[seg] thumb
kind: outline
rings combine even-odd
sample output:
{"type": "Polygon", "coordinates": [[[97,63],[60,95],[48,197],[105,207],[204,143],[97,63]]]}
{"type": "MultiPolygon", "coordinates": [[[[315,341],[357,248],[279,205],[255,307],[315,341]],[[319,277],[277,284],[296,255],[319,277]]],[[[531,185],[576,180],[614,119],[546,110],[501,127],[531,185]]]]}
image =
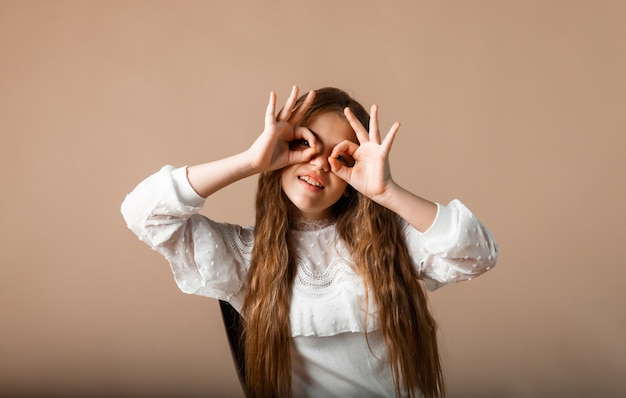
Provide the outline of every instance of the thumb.
{"type": "Polygon", "coordinates": [[[316,151],[315,148],[308,148],[304,150],[289,150],[289,154],[288,161],[289,165],[299,163],[304,163],[309,161],[314,155],[316,151]]]}
{"type": "Polygon", "coordinates": [[[340,162],[336,157],[331,156],[327,159],[331,167],[331,172],[336,175],[343,180],[349,183],[350,178],[351,174],[351,168],[347,167],[340,162]]]}

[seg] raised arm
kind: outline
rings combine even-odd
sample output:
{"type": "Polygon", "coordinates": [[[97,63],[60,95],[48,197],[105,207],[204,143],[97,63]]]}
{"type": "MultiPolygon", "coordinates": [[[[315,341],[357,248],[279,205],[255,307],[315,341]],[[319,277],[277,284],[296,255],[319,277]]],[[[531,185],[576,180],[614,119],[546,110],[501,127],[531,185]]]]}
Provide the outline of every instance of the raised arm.
{"type": "Polygon", "coordinates": [[[395,183],[391,175],[389,164],[389,153],[400,124],[395,123],[382,141],[378,125],[378,106],[371,106],[369,131],[362,125],[350,110],[346,108],[344,113],[356,134],[359,144],[349,141],[343,141],[334,148],[329,160],[333,172],[346,181],[353,187],[364,195],[395,212],[420,232],[428,230],[433,223],[437,215],[437,205],[410,192],[395,183]],[[345,153],[355,159],[354,167],[348,167],[337,160],[338,155],[345,153]]]}
{"type": "Polygon", "coordinates": [[[271,93],[265,116],[265,128],[261,134],[247,150],[235,155],[215,161],[189,167],[187,171],[187,177],[192,187],[200,196],[205,197],[236,181],[261,172],[275,170],[291,164],[306,161],[315,153],[315,138],[308,129],[295,128],[304,113],[311,104],[315,96],[314,91],[310,91],[304,101],[296,109],[295,105],[298,95],[298,87],[294,86],[284,107],[276,116],[276,93],[271,93]],[[289,143],[296,139],[306,139],[312,146],[305,151],[289,151],[289,143]]]}
{"type": "Polygon", "coordinates": [[[393,125],[382,141],[378,128],[377,106],[372,106],[371,111],[369,132],[347,108],[345,114],[356,133],[359,144],[349,141],[342,142],[334,148],[329,160],[333,171],[364,195],[395,212],[414,228],[405,228],[407,246],[422,279],[426,282],[428,288],[432,290],[448,283],[469,280],[491,269],[496,263],[498,255],[498,245],[490,232],[461,202],[454,200],[446,206],[436,204],[411,193],[394,182],[391,176],[388,158],[391,146],[399,127],[398,123],[393,125]],[[342,154],[350,155],[355,161],[353,167],[349,167],[338,161],[337,157],[342,154]]]}
{"type": "Polygon", "coordinates": [[[169,262],[179,288],[184,292],[226,300],[240,310],[243,300],[243,286],[253,243],[253,229],[211,220],[198,213],[204,205],[204,198],[227,185],[252,174],[280,167],[310,157],[314,150],[304,151],[289,151],[289,141],[299,137],[315,143],[307,129],[294,128],[312,101],[314,94],[309,94],[299,107],[294,108],[298,91],[295,86],[283,110],[276,115],[276,95],[271,93],[266,113],[264,130],[250,148],[236,155],[212,162],[186,168],[177,168],[166,166],[140,183],[123,201],[121,210],[128,227],[144,242],[165,257],[169,262]]]}

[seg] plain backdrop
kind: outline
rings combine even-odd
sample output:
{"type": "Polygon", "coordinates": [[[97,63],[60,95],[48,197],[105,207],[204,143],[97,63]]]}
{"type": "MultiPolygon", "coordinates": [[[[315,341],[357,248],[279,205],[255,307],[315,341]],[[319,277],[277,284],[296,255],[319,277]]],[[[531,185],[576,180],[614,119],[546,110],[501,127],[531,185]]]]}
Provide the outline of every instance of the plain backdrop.
{"type": "MultiPolygon", "coordinates": [[[[0,396],[242,397],[215,300],[185,295],[178,291],[166,261],[128,231],[118,210],[123,198],[137,183],[166,164],[181,166],[220,158],[245,149],[261,131],[269,91],[276,90],[282,105],[293,83],[305,90],[327,86],[343,87],[366,106],[379,103],[382,127],[403,123],[390,156],[394,179],[414,192],[442,204],[459,197],[494,232],[502,252],[497,268],[474,281],[445,287],[429,296],[438,321],[450,397],[614,397],[626,395],[626,342],[625,279],[626,212],[624,208],[626,159],[626,1],[563,0],[389,1],[27,1],[0,1],[1,262],[0,275],[0,396]]],[[[219,221],[252,224],[255,177],[234,184],[210,198],[203,213],[219,221]]]]}

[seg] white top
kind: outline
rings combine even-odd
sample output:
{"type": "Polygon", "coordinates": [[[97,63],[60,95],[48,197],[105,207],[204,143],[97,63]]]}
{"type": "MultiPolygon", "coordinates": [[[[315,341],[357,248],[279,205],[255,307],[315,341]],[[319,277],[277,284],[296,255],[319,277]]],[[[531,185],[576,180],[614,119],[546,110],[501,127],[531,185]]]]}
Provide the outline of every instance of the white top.
{"type": "MultiPolygon", "coordinates": [[[[353,267],[350,254],[344,242],[338,238],[334,223],[322,221],[318,223],[302,223],[292,228],[291,251],[297,266],[290,313],[291,330],[293,338],[293,396],[327,397],[372,396],[396,396],[390,366],[385,362],[386,354],[378,326],[375,304],[370,300],[368,322],[364,325],[364,285],[353,267]],[[368,348],[364,335],[364,331],[373,332],[368,335],[373,353],[368,348]]],[[[240,312],[243,303],[245,284],[253,246],[253,228],[212,221],[198,213],[205,201],[191,187],[186,177],[186,169],[167,166],[145,180],[127,196],[122,205],[122,213],[129,227],[140,239],[162,254],[169,261],[177,284],[183,292],[226,300],[240,312]]],[[[491,234],[461,202],[454,200],[446,206],[439,205],[436,220],[427,232],[421,233],[405,222],[404,234],[412,260],[427,288],[433,290],[448,283],[470,280],[493,267],[497,259],[497,245],[491,234]]]]}

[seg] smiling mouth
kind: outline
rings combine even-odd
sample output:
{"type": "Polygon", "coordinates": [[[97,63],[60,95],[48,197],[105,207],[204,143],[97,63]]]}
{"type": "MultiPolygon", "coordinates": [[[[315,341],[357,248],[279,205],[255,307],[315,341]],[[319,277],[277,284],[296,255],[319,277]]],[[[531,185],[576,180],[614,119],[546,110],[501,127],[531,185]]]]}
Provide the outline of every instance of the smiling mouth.
{"type": "Polygon", "coordinates": [[[324,187],[325,189],[324,185],[321,184],[315,180],[307,176],[300,176],[297,178],[303,181],[312,186],[323,189],[324,187]]]}

